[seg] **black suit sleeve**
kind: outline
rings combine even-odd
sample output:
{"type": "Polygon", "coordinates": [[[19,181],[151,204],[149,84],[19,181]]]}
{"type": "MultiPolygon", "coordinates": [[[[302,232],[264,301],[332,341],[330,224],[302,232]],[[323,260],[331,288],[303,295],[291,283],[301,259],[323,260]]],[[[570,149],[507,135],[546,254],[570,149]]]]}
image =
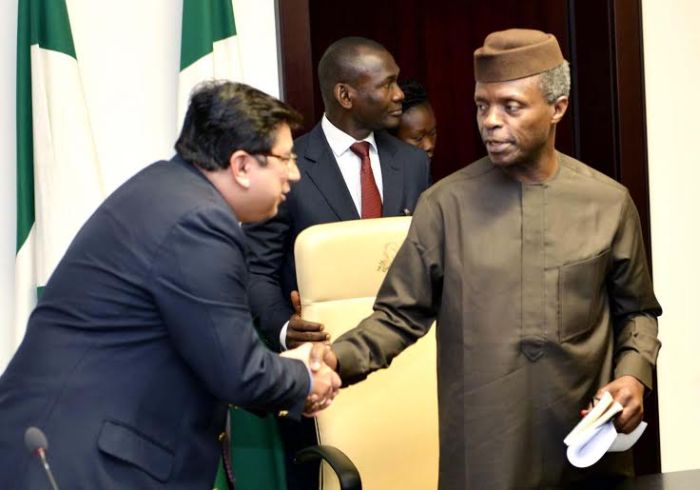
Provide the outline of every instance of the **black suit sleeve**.
{"type": "Polygon", "coordinates": [[[301,413],[309,387],[308,371],[301,362],[280,357],[267,349],[259,339],[252,325],[246,290],[247,275],[242,232],[228,210],[217,208],[193,212],[178,223],[161,246],[153,265],[151,290],[176,349],[214,395],[229,402],[251,409],[288,410],[293,417],[301,413]]]}
{"type": "Polygon", "coordinates": [[[284,350],[279,340],[281,329],[293,313],[289,296],[284,294],[281,277],[285,259],[289,250],[293,247],[291,215],[286,203],[282,203],[276,216],[264,222],[244,225],[244,229],[249,248],[248,261],[250,276],[249,292],[251,309],[254,317],[256,326],[270,348],[277,351],[284,350]]]}

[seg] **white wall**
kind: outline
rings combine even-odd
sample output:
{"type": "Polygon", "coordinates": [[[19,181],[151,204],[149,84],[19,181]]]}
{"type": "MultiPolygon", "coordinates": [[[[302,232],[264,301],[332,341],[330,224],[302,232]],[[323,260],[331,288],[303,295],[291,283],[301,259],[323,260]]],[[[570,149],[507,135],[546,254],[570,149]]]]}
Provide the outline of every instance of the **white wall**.
{"type": "Polygon", "coordinates": [[[642,0],[643,20],[651,215],[652,251],[655,290],[664,310],[660,323],[660,336],[663,343],[659,358],[658,375],[662,465],[663,472],[700,468],[700,425],[697,420],[700,409],[700,328],[696,309],[700,302],[700,217],[700,154],[696,145],[700,142],[698,116],[700,112],[700,30],[700,3],[696,0],[642,0]]]}
{"type": "Polygon", "coordinates": [[[16,76],[15,58],[16,52],[17,2],[12,0],[0,0],[0,32],[3,32],[3,40],[0,44],[0,103],[0,373],[14,350],[13,336],[10,330],[13,316],[14,260],[16,245],[16,130],[15,122],[16,76]]]}
{"type": "MultiPolygon", "coordinates": [[[[142,167],[158,159],[171,157],[176,136],[176,82],[178,73],[182,0],[67,0],[75,46],[98,153],[107,170],[105,178],[109,192],[142,167]]],[[[13,312],[13,282],[15,246],[15,161],[15,100],[17,0],[0,0],[0,25],[4,40],[0,46],[0,205],[0,373],[4,368],[15,348],[10,330],[13,312]]],[[[275,96],[279,96],[279,81],[274,0],[232,0],[237,25],[244,74],[242,80],[275,96]]]]}

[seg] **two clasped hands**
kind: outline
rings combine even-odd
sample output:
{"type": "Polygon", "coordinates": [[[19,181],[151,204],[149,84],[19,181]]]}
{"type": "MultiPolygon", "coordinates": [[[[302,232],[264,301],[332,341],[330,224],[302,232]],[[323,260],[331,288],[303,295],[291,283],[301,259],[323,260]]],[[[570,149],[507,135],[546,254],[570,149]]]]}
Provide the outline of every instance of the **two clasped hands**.
{"type": "Polygon", "coordinates": [[[341,386],[341,380],[336,372],[337,366],[337,359],[330,347],[330,334],[324,331],[323,325],[319,323],[306,321],[301,318],[301,303],[298,291],[292,291],[291,296],[294,313],[288,322],[286,344],[290,349],[280,355],[284,357],[301,360],[307,367],[311,373],[313,381],[311,392],[307,397],[303,416],[312,417],[322,410],[330,406],[333,400],[337,395],[341,386]]]}

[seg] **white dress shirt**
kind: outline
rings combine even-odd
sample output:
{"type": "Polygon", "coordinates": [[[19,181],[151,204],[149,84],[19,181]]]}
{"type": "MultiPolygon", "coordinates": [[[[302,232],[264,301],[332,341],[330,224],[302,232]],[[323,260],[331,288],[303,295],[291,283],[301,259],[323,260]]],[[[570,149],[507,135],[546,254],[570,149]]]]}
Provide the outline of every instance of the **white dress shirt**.
{"type": "MultiPolygon", "coordinates": [[[[349,190],[359,215],[361,216],[361,188],[360,177],[361,159],[350,148],[351,145],[357,142],[354,138],[333,125],[324,114],[321,123],[322,129],[337,162],[348,190],[349,190]]],[[[373,132],[361,141],[367,141],[370,145],[369,153],[373,175],[382,200],[383,200],[383,185],[379,155],[373,132]]]]}

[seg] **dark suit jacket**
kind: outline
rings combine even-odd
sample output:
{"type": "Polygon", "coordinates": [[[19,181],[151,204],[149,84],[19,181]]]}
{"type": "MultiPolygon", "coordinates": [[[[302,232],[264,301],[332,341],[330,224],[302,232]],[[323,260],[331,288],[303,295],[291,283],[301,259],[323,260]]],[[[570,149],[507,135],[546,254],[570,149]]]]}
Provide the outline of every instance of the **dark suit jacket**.
{"type": "Polygon", "coordinates": [[[23,343],[0,380],[0,478],[3,489],[48,489],[39,461],[33,461],[23,444],[24,429],[33,425],[43,429],[50,443],[48,456],[59,486],[65,489],[211,489],[219,453],[218,435],[224,428],[227,402],[255,409],[287,409],[299,415],[309,388],[309,374],[302,362],[281,358],[265,348],[256,335],[248,307],[244,237],[234,214],[218,192],[199,171],[177,157],[169,162],[157,162],[136,175],[111,195],[81,229],[46,286],[43,297],[31,317],[23,343]]]}
{"type": "MultiPolygon", "coordinates": [[[[279,335],[281,328],[293,312],[289,297],[290,292],[297,287],[293,253],[294,241],[300,232],[312,225],[360,218],[331,149],[319,122],[312,131],[295,140],[295,151],[299,156],[298,164],[302,180],[293,186],[277,216],[265,222],[243,226],[250,243],[249,266],[251,275],[250,286],[251,308],[258,328],[268,344],[274,349],[281,350],[279,335]]],[[[411,214],[422,191],[428,187],[430,182],[429,161],[426,153],[397,139],[383,131],[375,132],[375,139],[380,157],[383,185],[383,216],[398,216],[411,214]]]]}

